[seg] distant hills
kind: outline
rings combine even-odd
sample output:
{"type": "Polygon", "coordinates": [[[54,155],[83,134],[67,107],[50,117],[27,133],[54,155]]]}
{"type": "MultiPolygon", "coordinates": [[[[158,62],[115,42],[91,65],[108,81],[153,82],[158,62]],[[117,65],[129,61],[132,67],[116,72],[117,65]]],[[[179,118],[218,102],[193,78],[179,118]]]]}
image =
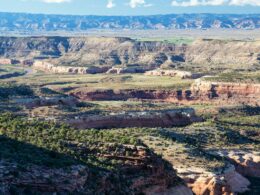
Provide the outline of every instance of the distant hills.
{"type": "Polygon", "coordinates": [[[131,29],[135,30],[140,29],[209,29],[213,28],[217,29],[221,28],[226,29],[260,29],[260,14],[241,15],[229,14],[176,14],[164,15],[142,16],[85,16],[63,15],[28,14],[22,13],[2,13],[0,15],[0,31],[60,31],[58,30],[67,31],[76,31],[94,29],[131,29]]]}

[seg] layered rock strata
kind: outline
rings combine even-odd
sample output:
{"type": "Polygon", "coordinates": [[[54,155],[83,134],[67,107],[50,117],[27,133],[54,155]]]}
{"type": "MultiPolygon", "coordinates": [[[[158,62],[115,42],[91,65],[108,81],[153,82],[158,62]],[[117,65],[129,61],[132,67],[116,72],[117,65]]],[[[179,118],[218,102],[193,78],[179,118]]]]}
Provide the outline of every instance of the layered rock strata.
{"type": "Polygon", "coordinates": [[[198,121],[200,118],[196,117],[193,109],[184,109],[182,110],[157,111],[143,112],[132,112],[116,113],[112,113],[108,115],[89,115],[85,117],[83,116],[76,117],[73,119],[67,119],[66,122],[72,126],[80,129],[95,128],[113,128],[136,127],[163,127],[180,126],[184,126],[190,124],[194,121],[198,121]]]}
{"type": "Polygon", "coordinates": [[[249,104],[259,105],[260,99],[260,84],[256,84],[236,83],[214,82],[206,81],[202,81],[199,79],[192,85],[191,90],[193,94],[193,96],[202,101],[215,100],[221,102],[225,101],[230,103],[234,102],[238,103],[249,104]]]}
{"type": "Polygon", "coordinates": [[[40,70],[45,72],[54,73],[60,73],[77,74],[91,74],[104,73],[110,68],[108,67],[93,67],[95,66],[85,68],[83,67],[77,67],[61,66],[57,66],[53,64],[43,61],[35,61],[33,64],[33,68],[37,70],[40,70]]]}
{"type": "Polygon", "coordinates": [[[21,61],[28,60],[46,60],[50,63],[56,65],[75,67],[82,66],[82,67],[97,66],[133,65],[152,69],[158,68],[166,63],[170,66],[182,63],[189,64],[217,65],[232,64],[238,68],[247,67],[258,67],[260,60],[259,56],[260,46],[259,41],[236,41],[214,40],[198,40],[191,44],[187,45],[186,44],[178,45],[171,43],[151,41],[139,41],[127,38],[81,37],[0,37],[0,49],[1,47],[0,58],[16,59],[21,61]]]}
{"type": "Polygon", "coordinates": [[[214,82],[202,81],[198,80],[192,85],[190,89],[182,90],[148,90],[130,89],[114,90],[108,89],[100,90],[96,90],[85,88],[79,88],[74,90],[70,92],[70,95],[74,96],[81,99],[90,101],[94,100],[98,101],[103,100],[128,100],[135,99],[174,102],[182,104],[186,104],[200,102],[211,102],[216,104],[220,104],[224,102],[231,104],[240,104],[259,105],[260,99],[260,84],[230,83],[214,82]]]}

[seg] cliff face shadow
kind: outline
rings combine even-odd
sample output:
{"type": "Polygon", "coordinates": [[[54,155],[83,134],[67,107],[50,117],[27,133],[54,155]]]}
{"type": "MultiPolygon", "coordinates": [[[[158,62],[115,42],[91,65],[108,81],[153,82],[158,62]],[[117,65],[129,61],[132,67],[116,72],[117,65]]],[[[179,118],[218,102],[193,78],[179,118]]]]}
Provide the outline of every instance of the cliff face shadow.
{"type": "Polygon", "coordinates": [[[26,73],[24,72],[25,73],[15,72],[14,73],[10,73],[2,75],[0,75],[0,79],[6,79],[14,77],[24,76],[26,73]]]}
{"type": "Polygon", "coordinates": [[[19,194],[23,195],[46,194],[95,194],[96,192],[99,194],[106,194],[110,192],[115,195],[118,190],[119,194],[124,194],[123,191],[129,187],[124,184],[120,183],[121,176],[97,165],[98,166],[81,161],[77,156],[68,155],[42,148],[23,142],[12,139],[6,136],[0,135],[0,194],[19,194]],[[104,190],[99,188],[105,185],[104,190]]]}
{"type": "Polygon", "coordinates": [[[19,164],[20,166],[35,165],[48,167],[53,168],[59,168],[72,165],[78,164],[82,164],[84,163],[68,155],[63,154],[53,151],[38,147],[28,143],[23,142],[8,138],[7,136],[1,135],[0,136],[0,159],[3,160],[19,164]]]}
{"type": "Polygon", "coordinates": [[[157,182],[166,188],[178,185],[184,185],[182,180],[176,176],[176,172],[169,163],[158,157],[151,151],[146,158],[142,158],[116,156],[111,155],[112,160],[121,159],[125,159],[126,164],[122,164],[113,171],[103,169],[99,166],[86,166],[87,164],[68,155],[34,146],[34,145],[14,140],[2,135],[0,135],[0,194],[49,194],[57,193],[58,194],[134,194],[130,192],[140,191],[147,186],[140,185],[131,190],[132,182],[137,181],[141,178],[146,182],[150,182],[149,185],[157,185],[157,182]],[[153,180],[156,176],[157,180],[153,180]]]}
{"type": "Polygon", "coordinates": [[[2,83],[0,87],[0,99],[7,99],[11,96],[32,96],[34,95],[34,91],[32,90],[30,86],[26,85],[18,85],[11,83],[2,83]]]}
{"type": "MultiPolygon", "coordinates": [[[[223,137],[228,143],[229,144],[239,145],[242,144],[260,144],[260,141],[252,139],[250,137],[243,135],[238,131],[233,128],[235,127],[226,126],[227,124],[230,125],[237,125],[237,123],[235,123],[229,122],[231,123],[219,122],[217,120],[216,125],[218,132],[221,132],[223,137]]],[[[239,124],[239,126],[252,127],[259,127],[259,125],[243,125],[239,124]]]]}
{"type": "Polygon", "coordinates": [[[88,172],[89,168],[83,164],[80,160],[73,158],[72,156],[53,151],[35,146],[31,144],[15,140],[1,134],[0,139],[0,194],[51,194],[55,192],[69,193],[77,190],[77,186],[85,185],[88,177],[88,172]]]}

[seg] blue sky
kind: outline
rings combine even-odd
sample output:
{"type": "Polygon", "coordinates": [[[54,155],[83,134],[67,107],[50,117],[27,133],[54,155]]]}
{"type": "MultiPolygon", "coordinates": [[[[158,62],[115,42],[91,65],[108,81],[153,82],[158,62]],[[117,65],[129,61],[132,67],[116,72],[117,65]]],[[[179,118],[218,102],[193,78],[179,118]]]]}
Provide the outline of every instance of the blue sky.
{"type": "Polygon", "coordinates": [[[39,13],[63,14],[84,15],[143,15],[158,14],[181,13],[254,13],[260,13],[260,0],[0,0],[0,12],[16,12],[39,13]]]}

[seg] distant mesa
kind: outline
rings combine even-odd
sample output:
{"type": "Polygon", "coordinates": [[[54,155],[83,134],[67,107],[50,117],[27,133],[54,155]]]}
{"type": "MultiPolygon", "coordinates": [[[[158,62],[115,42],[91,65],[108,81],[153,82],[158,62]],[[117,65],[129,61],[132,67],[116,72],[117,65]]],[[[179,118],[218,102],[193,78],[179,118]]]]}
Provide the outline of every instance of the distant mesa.
{"type": "MultiPolygon", "coordinates": [[[[86,74],[105,73],[105,72],[113,74],[124,73],[142,73],[159,68],[164,69],[151,72],[149,74],[158,75],[168,74],[173,75],[178,73],[176,71],[166,72],[167,69],[180,69],[180,67],[191,67],[191,65],[198,67],[197,73],[206,70],[210,71],[214,68],[218,71],[222,71],[226,69],[248,69],[252,71],[258,70],[260,62],[259,57],[260,46],[259,41],[214,40],[204,39],[195,40],[189,44],[184,44],[168,43],[160,41],[148,41],[136,40],[128,38],[88,37],[0,37],[0,64],[13,64],[14,60],[9,59],[19,60],[23,65],[32,65],[34,62],[34,68],[49,72],[60,73],[86,74]]],[[[200,75],[190,75],[186,72],[182,77],[200,77],[200,75]]]]}

